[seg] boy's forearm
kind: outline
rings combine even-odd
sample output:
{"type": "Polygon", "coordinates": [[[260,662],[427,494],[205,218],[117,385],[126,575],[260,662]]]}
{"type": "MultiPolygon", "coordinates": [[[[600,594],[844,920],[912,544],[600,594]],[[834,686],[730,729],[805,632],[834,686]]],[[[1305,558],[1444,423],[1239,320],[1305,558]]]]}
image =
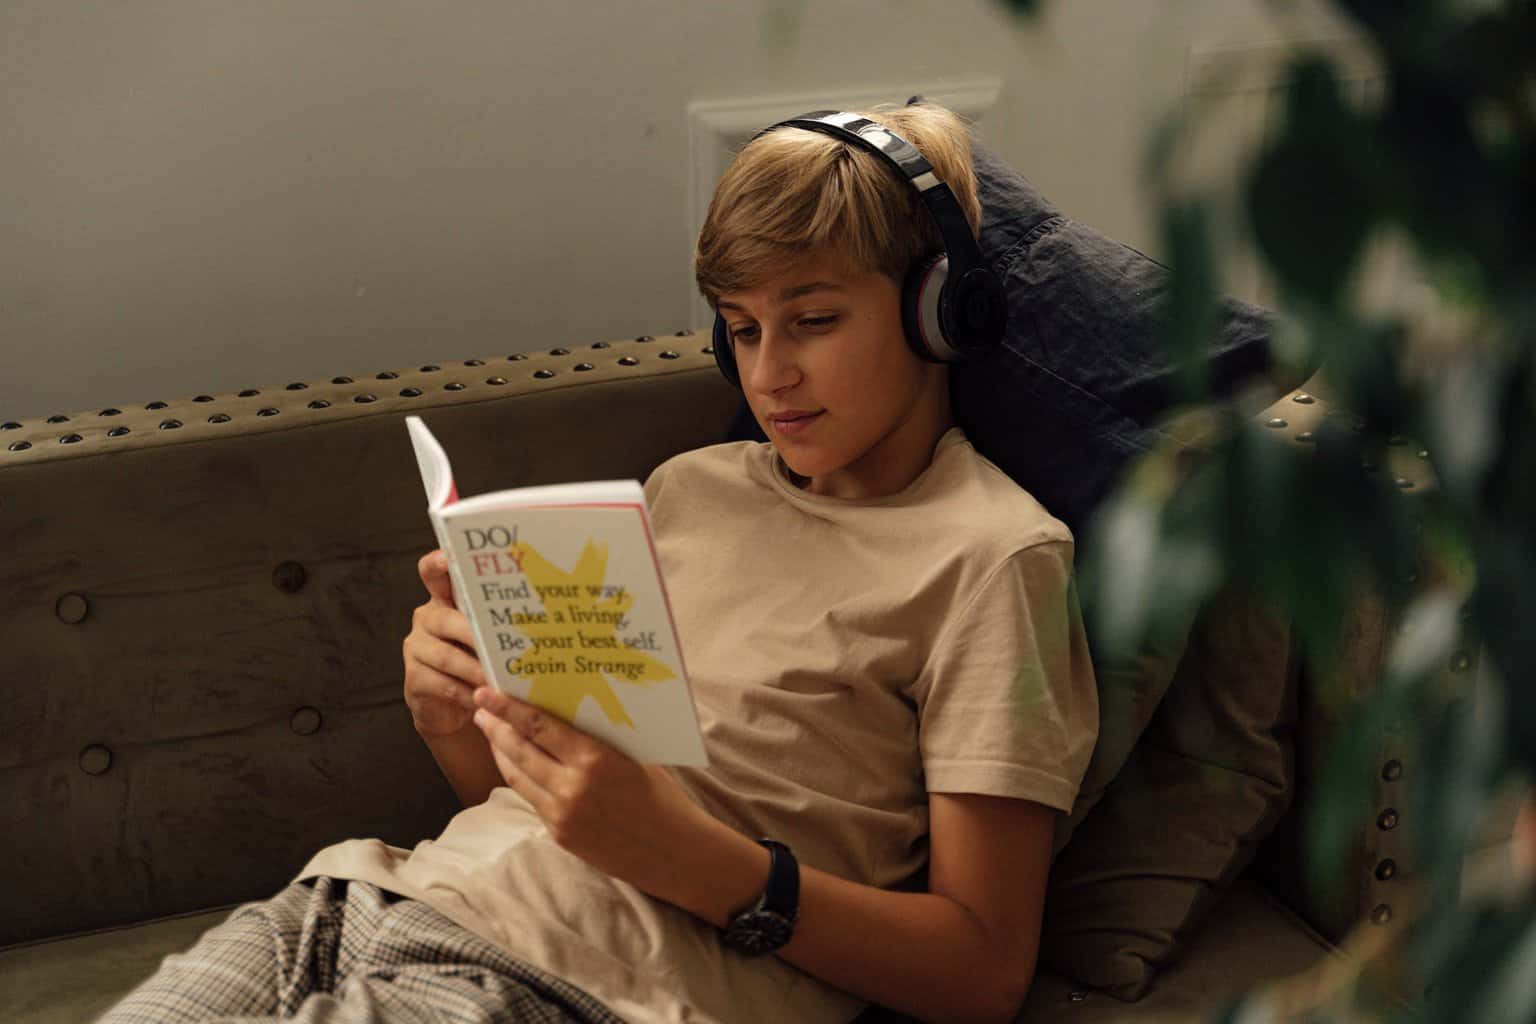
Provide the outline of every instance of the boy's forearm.
{"type": "Polygon", "coordinates": [[[455,793],[466,808],[485,802],[493,789],[504,784],[484,735],[471,721],[466,727],[455,733],[444,735],[420,734],[455,793]]]}
{"type": "MultiPolygon", "coordinates": [[[[792,939],[777,955],[809,973],[859,996],[926,1021],[1012,1021],[1033,975],[1033,964],[1005,963],[980,921],[958,902],[934,893],[890,891],[855,883],[801,864],[799,916],[792,939]]],[[[729,829],[694,847],[700,865],[674,864],[675,877],[686,880],[673,901],[718,927],[727,925],[730,915],[754,902],[767,883],[768,853],[754,841],[729,829]]]]}

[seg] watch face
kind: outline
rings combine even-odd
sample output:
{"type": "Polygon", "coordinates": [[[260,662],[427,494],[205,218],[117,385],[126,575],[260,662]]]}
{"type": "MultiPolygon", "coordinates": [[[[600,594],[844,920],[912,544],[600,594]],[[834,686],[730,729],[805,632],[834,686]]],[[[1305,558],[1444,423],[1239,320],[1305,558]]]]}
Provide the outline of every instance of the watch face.
{"type": "Polygon", "coordinates": [[[793,921],[771,910],[759,910],[743,913],[734,919],[725,934],[726,941],[733,948],[747,955],[753,955],[775,951],[789,941],[793,930],[793,921]]]}

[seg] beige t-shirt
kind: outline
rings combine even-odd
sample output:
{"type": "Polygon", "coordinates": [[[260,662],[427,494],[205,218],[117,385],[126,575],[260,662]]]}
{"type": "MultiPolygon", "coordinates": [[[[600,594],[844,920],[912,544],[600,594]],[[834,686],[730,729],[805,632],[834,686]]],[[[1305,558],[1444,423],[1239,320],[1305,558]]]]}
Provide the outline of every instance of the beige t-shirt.
{"type": "MultiPolygon", "coordinates": [[[[1097,735],[1097,697],[1071,573],[1072,543],[1067,529],[977,452],[956,427],[940,438],[931,465],[904,491],[870,500],[840,500],[799,490],[769,444],[724,444],[680,455],[658,468],[645,485],[656,542],[710,759],[708,768],[673,769],[677,778],[706,809],[750,836],[785,840],[803,864],[866,884],[894,888],[924,885],[930,792],[969,792],[1023,798],[1069,811],[1097,735]]],[[[471,930],[587,991],[631,1021],[848,1021],[865,1004],[776,957],[746,958],[724,949],[713,926],[599,871],[556,846],[528,804],[503,787],[485,803],[457,814],[439,838],[406,851],[368,839],[321,850],[299,875],[362,879],[429,904],[471,930]]]]}

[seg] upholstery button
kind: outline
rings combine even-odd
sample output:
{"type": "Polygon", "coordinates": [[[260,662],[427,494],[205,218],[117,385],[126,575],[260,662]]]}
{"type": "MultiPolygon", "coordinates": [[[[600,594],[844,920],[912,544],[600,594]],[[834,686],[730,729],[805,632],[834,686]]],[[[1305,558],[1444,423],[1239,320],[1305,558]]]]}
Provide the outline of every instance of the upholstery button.
{"type": "Polygon", "coordinates": [[[307,389],[308,387],[307,383],[301,382],[294,382],[287,384],[285,389],[290,391],[303,390],[307,389]]]}
{"type": "Polygon", "coordinates": [[[654,336],[648,335],[642,335],[637,337],[633,340],[640,343],[648,343],[655,340],[654,336]]]}
{"type": "Polygon", "coordinates": [[[504,377],[498,376],[494,376],[486,379],[486,383],[495,386],[499,386],[507,384],[508,380],[504,377]]]}
{"type": "Polygon", "coordinates": [[[1390,905],[1382,904],[1374,908],[1371,914],[1371,920],[1374,924],[1381,925],[1387,924],[1391,920],[1392,912],[1390,905]]]}
{"type": "Polygon", "coordinates": [[[1267,421],[1266,426],[1276,429],[1284,428],[1288,426],[1288,424],[1286,420],[1277,417],[1267,421]]]}
{"type": "Polygon", "coordinates": [[[420,367],[420,372],[437,372],[442,368],[438,365],[434,364],[428,364],[420,367]]]}
{"type": "Polygon", "coordinates": [[[593,349],[607,349],[611,347],[610,343],[606,341],[593,342],[590,347],[593,349]]]}
{"type": "Polygon", "coordinates": [[[507,357],[508,361],[525,361],[528,357],[526,353],[514,353],[507,357]]]}
{"type": "Polygon", "coordinates": [[[444,386],[444,390],[452,392],[461,391],[465,389],[465,385],[459,382],[450,382],[444,386]]]}
{"type": "Polygon", "coordinates": [[[1082,1002],[1086,1000],[1088,996],[1087,992],[1083,990],[1071,990],[1068,995],[1069,1002],[1082,1002]]]}
{"type": "Polygon", "coordinates": [[[397,379],[398,374],[392,371],[385,370],[376,374],[376,379],[387,380],[397,379]]]}
{"type": "Polygon", "coordinates": [[[660,353],[660,357],[663,359],[674,360],[680,357],[676,351],[670,350],[665,350],[660,353]]]}
{"type": "Polygon", "coordinates": [[[557,347],[551,349],[548,354],[552,356],[562,356],[570,354],[570,350],[563,347],[557,347]]]}
{"type": "Polygon", "coordinates": [[[1403,770],[1402,764],[1398,759],[1393,759],[1386,762],[1382,771],[1382,778],[1387,781],[1396,781],[1401,778],[1403,770]]]}
{"type": "Polygon", "coordinates": [[[310,706],[304,706],[297,709],[293,714],[290,721],[291,730],[299,735],[312,735],[320,729],[322,722],[322,716],[318,710],[310,706]]]}
{"type": "Polygon", "coordinates": [[[372,394],[361,394],[354,396],[354,402],[358,404],[369,404],[376,401],[376,396],[372,394]]]}
{"type": "Polygon", "coordinates": [[[206,403],[215,401],[214,395],[202,394],[194,397],[193,401],[199,403],[206,403]]]}
{"type": "Polygon", "coordinates": [[[633,366],[638,364],[638,359],[631,356],[623,356],[618,361],[619,365],[628,366],[633,366]]]}
{"type": "Polygon", "coordinates": [[[56,603],[56,615],[63,622],[69,624],[77,624],[81,622],[88,616],[89,606],[87,599],[82,595],[75,593],[69,593],[60,597],[56,603]]]}
{"type": "Polygon", "coordinates": [[[1471,657],[1469,653],[1465,651],[1459,651],[1452,657],[1451,664],[1452,671],[1461,672],[1470,667],[1471,661],[1471,657]]]}
{"type": "Polygon", "coordinates": [[[46,421],[48,424],[54,424],[68,421],[69,417],[66,415],[59,414],[57,415],[49,416],[46,421]]]}
{"type": "Polygon", "coordinates": [[[1429,453],[1427,449],[1420,449],[1417,453],[1417,457],[1421,459],[1429,459],[1429,453]]]}
{"type": "Polygon", "coordinates": [[[308,407],[312,409],[321,409],[328,408],[330,404],[329,400],[317,399],[308,403],[308,407]]]}
{"type": "Polygon", "coordinates": [[[1309,394],[1304,392],[1300,392],[1293,396],[1293,401],[1299,404],[1314,404],[1315,398],[1309,394]]]}
{"type": "Polygon", "coordinates": [[[229,422],[231,418],[229,414],[221,413],[217,413],[208,418],[208,423],[215,424],[229,422]]]}
{"type": "Polygon", "coordinates": [[[275,416],[279,414],[280,410],[274,407],[265,407],[257,411],[257,415],[263,417],[275,416]]]}
{"type": "Polygon", "coordinates": [[[1399,816],[1397,811],[1393,808],[1387,808],[1381,812],[1377,820],[1378,827],[1384,831],[1389,831],[1395,829],[1399,822],[1399,816]]]}
{"type": "Polygon", "coordinates": [[[159,429],[165,430],[181,428],[182,424],[180,420],[174,419],[169,419],[159,423],[159,429]]]}
{"type": "Polygon", "coordinates": [[[1399,489],[1406,490],[1413,489],[1415,485],[1413,481],[1405,478],[1398,478],[1395,480],[1395,484],[1399,489]]]}
{"type": "Polygon", "coordinates": [[[149,403],[145,406],[146,410],[159,410],[167,408],[168,406],[166,402],[157,400],[149,403]]]}
{"type": "Polygon", "coordinates": [[[18,452],[27,450],[32,447],[31,443],[27,441],[12,442],[8,447],[8,450],[18,452]]]}
{"type": "Polygon", "coordinates": [[[594,364],[587,362],[582,362],[575,365],[573,369],[578,372],[585,372],[594,369],[594,364]]]}
{"type": "Polygon", "coordinates": [[[260,393],[259,389],[245,389],[238,392],[238,397],[253,397],[259,395],[260,393]]]}
{"type": "Polygon", "coordinates": [[[702,354],[709,355],[714,355],[714,350],[712,346],[707,346],[701,350],[702,354]]]}
{"type": "Polygon", "coordinates": [[[401,390],[399,393],[401,397],[419,397],[422,393],[421,389],[414,387],[408,387],[401,390]]]}
{"type": "Polygon", "coordinates": [[[335,376],[331,379],[331,383],[336,384],[349,384],[354,382],[350,376],[335,376]]]}
{"type": "Polygon", "coordinates": [[[125,435],[130,432],[130,428],[123,426],[119,426],[110,429],[106,432],[108,437],[116,437],[125,435]]]}
{"type": "Polygon", "coordinates": [[[116,416],[121,414],[121,410],[114,408],[107,408],[102,410],[98,414],[98,416],[116,416]]]}
{"type": "Polygon", "coordinates": [[[88,775],[96,776],[104,774],[110,769],[113,757],[109,748],[98,744],[92,744],[84,748],[79,755],[79,764],[82,771],[88,775]]]}
{"type": "Polygon", "coordinates": [[[82,439],[82,435],[71,433],[73,434],[62,435],[59,440],[63,444],[71,444],[80,442],[82,439]]]}
{"type": "Polygon", "coordinates": [[[1374,871],[1375,876],[1378,880],[1385,881],[1394,878],[1396,874],[1396,864],[1392,859],[1388,858],[1379,862],[1374,871]]]}
{"type": "Polygon", "coordinates": [[[484,360],[476,358],[474,359],[465,360],[463,365],[470,367],[478,367],[484,365],[484,360]]]}
{"type": "Polygon", "coordinates": [[[0,425],[0,429],[9,430],[19,429],[23,426],[20,422],[14,421],[7,421],[0,425]]]}
{"type": "Polygon", "coordinates": [[[555,371],[547,369],[541,369],[534,372],[533,377],[537,379],[547,379],[552,378],[556,375],[555,371]]]}
{"type": "Polygon", "coordinates": [[[1310,430],[1296,435],[1295,440],[1301,443],[1311,443],[1315,441],[1315,435],[1310,430]]]}
{"type": "Polygon", "coordinates": [[[299,562],[289,560],[279,563],[275,568],[273,574],[273,584],[282,592],[291,594],[296,593],[303,588],[307,579],[307,572],[299,562]]]}

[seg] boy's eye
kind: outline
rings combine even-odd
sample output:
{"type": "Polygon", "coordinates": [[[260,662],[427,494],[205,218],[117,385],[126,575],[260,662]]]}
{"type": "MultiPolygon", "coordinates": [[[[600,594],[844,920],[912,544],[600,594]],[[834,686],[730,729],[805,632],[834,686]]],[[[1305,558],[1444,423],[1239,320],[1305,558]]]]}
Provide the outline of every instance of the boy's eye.
{"type": "Polygon", "coordinates": [[[739,326],[730,329],[730,337],[733,342],[747,341],[749,342],[755,339],[755,333],[757,329],[755,326],[739,326]]]}
{"type": "Polygon", "coordinates": [[[831,326],[838,318],[834,315],[809,318],[804,318],[799,322],[804,326],[818,328],[831,326]]]}

